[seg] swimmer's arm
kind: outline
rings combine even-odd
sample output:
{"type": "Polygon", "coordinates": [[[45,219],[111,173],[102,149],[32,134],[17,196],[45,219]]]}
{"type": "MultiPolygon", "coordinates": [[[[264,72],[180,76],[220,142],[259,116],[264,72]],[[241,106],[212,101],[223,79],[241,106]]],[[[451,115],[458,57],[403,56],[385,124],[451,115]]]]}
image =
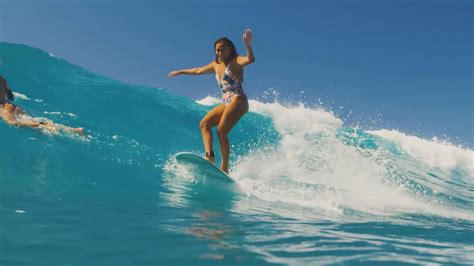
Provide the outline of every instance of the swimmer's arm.
{"type": "Polygon", "coordinates": [[[178,70],[170,72],[168,76],[171,77],[173,77],[184,74],[191,75],[198,75],[214,73],[215,72],[214,63],[215,65],[214,61],[207,65],[200,67],[193,68],[189,69],[178,70]]]}

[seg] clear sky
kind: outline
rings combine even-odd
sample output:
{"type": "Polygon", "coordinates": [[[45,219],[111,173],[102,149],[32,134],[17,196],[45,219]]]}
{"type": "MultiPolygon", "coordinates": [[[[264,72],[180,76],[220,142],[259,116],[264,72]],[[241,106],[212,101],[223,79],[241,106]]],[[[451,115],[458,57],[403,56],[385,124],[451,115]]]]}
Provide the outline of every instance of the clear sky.
{"type": "Polygon", "coordinates": [[[226,36],[233,40],[241,54],[244,50],[241,36],[245,27],[253,28],[256,63],[246,68],[244,89],[251,98],[263,97],[265,91],[277,88],[282,99],[296,101],[302,99],[310,105],[315,105],[320,97],[325,107],[332,109],[350,125],[358,123],[366,127],[372,126],[388,128],[427,138],[448,136],[452,142],[473,146],[473,1],[456,0],[409,1],[405,0],[393,1],[341,1],[166,1],[0,1],[0,41],[20,43],[39,48],[90,70],[124,82],[163,88],[173,93],[197,99],[216,94],[218,90],[213,76],[180,76],[172,80],[166,76],[170,70],[199,66],[209,63],[213,58],[213,43],[218,37],[226,36]]]}

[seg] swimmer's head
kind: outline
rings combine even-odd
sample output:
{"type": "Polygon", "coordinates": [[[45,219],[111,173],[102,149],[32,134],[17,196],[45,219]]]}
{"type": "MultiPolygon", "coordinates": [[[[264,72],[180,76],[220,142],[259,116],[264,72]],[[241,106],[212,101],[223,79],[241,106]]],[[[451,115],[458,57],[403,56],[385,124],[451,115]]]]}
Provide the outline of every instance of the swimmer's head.
{"type": "Polygon", "coordinates": [[[11,101],[15,100],[14,99],[14,96],[12,91],[9,87],[7,83],[7,81],[1,74],[0,77],[0,102],[3,102],[5,98],[11,101]]]}
{"type": "Polygon", "coordinates": [[[223,38],[220,38],[214,42],[215,58],[215,62],[218,63],[225,61],[229,62],[233,60],[234,58],[238,56],[235,46],[231,40],[225,37],[221,37],[223,38]]]}

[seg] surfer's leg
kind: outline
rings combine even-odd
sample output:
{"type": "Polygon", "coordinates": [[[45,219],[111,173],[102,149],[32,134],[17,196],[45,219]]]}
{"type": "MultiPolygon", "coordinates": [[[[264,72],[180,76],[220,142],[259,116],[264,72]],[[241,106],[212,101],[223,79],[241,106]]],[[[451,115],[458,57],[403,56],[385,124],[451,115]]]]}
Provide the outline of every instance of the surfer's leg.
{"type": "MultiPolygon", "coordinates": [[[[202,135],[203,142],[206,154],[207,153],[209,153],[214,150],[212,148],[213,144],[212,133],[211,129],[218,124],[225,109],[225,105],[224,104],[220,104],[207,113],[204,117],[200,122],[200,127],[202,135]]],[[[213,157],[207,159],[214,163],[215,161],[213,157]]]]}
{"type": "Polygon", "coordinates": [[[235,95],[230,103],[226,107],[224,112],[219,122],[217,131],[220,142],[221,154],[222,156],[221,169],[227,173],[228,173],[228,169],[230,150],[229,146],[228,135],[231,130],[236,124],[239,120],[248,110],[248,102],[246,97],[241,95],[235,95]]]}

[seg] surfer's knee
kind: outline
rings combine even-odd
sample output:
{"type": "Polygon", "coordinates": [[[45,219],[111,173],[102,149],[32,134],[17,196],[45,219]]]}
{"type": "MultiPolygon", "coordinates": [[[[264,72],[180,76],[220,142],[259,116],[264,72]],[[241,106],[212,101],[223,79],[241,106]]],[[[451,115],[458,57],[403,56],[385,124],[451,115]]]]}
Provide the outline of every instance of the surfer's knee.
{"type": "Polygon", "coordinates": [[[210,130],[211,128],[210,124],[206,119],[202,119],[199,124],[200,129],[203,130],[210,130]]]}

